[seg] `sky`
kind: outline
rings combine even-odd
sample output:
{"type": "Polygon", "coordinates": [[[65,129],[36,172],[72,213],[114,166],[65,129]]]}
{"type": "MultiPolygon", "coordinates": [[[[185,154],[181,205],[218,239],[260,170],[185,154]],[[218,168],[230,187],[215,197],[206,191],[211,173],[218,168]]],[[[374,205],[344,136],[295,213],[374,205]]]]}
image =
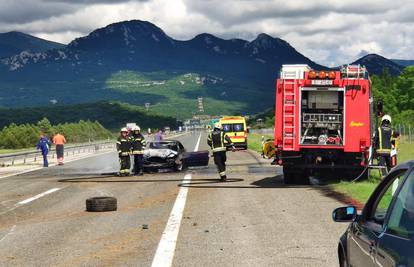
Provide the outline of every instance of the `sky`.
{"type": "Polygon", "coordinates": [[[226,39],[237,38],[252,40],[260,33],[264,32],[272,36],[284,39],[303,54],[318,63],[333,66],[351,62],[368,53],[377,53],[388,58],[407,59],[414,59],[414,1],[409,0],[249,0],[105,0],[0,0],[0,33],[15,30],[20,31],[53,41],[68,43],[75,38],[84,36],[96,29],[115,22],[136,19],[149,21],[161,28],[170,36],[179,40],[188,40],[200,33],[207,32],[226,39]]]}

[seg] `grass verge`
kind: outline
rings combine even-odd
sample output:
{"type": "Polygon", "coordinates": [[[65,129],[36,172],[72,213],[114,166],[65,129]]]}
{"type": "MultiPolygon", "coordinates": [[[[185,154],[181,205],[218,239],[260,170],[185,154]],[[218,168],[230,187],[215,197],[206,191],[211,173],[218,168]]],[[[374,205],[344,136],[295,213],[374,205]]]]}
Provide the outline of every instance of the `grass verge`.
{"type": "MultiPolygon", "coordinates": [[[[333,190],[338,192],[343,193],[356,200],[362,203],[366,203],[369,197],[377,186],[380,181],[381,181],[379,172],[375,170],[372,170],[369,179],[364,181],[360,181],[353,183],[346,181],[339,181],[341,182],[331,184],[333,190]]],[[[399,147],[398,156],[398,162],[401,163],[413,159],[414,147],[414,143],[401,142],[399,147]]]]}
{"type": "Polygon", "coordinates": [[[250,133],[248,136],[248,148],[257,152],[260,153],[262,152],[262,136],[266,137],[265,138],[265,139],[272,138],[272,135],[264,135],[256,133],[250,133]]]}

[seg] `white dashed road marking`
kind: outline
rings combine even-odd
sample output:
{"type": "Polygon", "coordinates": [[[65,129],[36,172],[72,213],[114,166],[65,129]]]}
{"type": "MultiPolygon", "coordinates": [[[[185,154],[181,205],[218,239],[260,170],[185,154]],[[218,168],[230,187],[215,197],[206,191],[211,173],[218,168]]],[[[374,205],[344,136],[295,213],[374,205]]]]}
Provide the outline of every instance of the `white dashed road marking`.
{"type": "MultiPolygon", "coordinates": [[[[182,219],[189,187],[180,187],[175,203],[171,212],[165,229],[163,233],[156,252],[152,263],[152,267],[168,267],[172,266],[174,255],[180,227],[182,219]]],[[[183,180],[183,183],[189,183],[192,178],[192,174],[186,174],[183,180]]],[[[201,138],[201,134],[200,134],[196,143],[194,151],[198,151],[199,146],[201,138]]]]}
{"type": "Polygon", "coordinates": [[[63,188],[52,188],[52,189],[27,199],[19,202],[18,204],[21,205],[27,204],[33,201],[49,194],[53,193],[62,189],[63,188]]]}

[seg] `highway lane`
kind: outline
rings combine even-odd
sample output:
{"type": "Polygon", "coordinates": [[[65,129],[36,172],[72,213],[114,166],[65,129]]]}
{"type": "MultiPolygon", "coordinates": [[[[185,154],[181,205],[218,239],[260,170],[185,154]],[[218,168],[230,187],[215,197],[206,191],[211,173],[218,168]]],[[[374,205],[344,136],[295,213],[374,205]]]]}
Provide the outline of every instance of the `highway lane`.
{"type": "MultiPolygon", "coordinates": [[[[0,266],[150,266],[180,189],[183,185],[189,188],[173,261],[173,266],[333,266],[336,262],[336,242],[345,225],[331,223],[330,211],[340,204],[324,195],[318,187],[285,187],[281,181],[280,170],[269,165],[252,152],[242,151],[229,154],[229,183],[220,183],[215,180],[217,174],[212,159],[208,168],[194,169],[181,173],[166,173],[146,175],[142,177],[117,177],[100,175],[118,170],[118,165],[115,152],[70,163],[62,167],[55,167],[9,178],[0,181],[0,266]],[[88,213],[84,211],[86,198],[100,195],[111,195],[118,198],[118,211],[107,213],[88,213]],[[16,204],[53,189],[58,190],[25,204],[16,204]],[[191,182],[183,183],[185,174],[192,174],[191,182]],[[142,224],[147,224],[149,229],[143,229],[142,224]]],[[[199,134],[191,134],[177,137],[189,151],[195,148],[199,134]]],[[[200,150],[207,149],[204,133],[200,145],[200,150]]]]}

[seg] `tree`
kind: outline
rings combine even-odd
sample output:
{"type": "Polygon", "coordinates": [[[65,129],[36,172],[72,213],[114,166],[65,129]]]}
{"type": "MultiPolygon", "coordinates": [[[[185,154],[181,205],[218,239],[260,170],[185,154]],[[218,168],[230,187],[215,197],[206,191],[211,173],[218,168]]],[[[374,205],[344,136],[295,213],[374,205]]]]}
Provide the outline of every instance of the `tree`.
{"type": "Polygon", "coordinates": [[[53,135],[53,128],[50,122],[47,118],[44,118],[38,122],[37,125],[42,133],[49,137],[53,135]]]}

